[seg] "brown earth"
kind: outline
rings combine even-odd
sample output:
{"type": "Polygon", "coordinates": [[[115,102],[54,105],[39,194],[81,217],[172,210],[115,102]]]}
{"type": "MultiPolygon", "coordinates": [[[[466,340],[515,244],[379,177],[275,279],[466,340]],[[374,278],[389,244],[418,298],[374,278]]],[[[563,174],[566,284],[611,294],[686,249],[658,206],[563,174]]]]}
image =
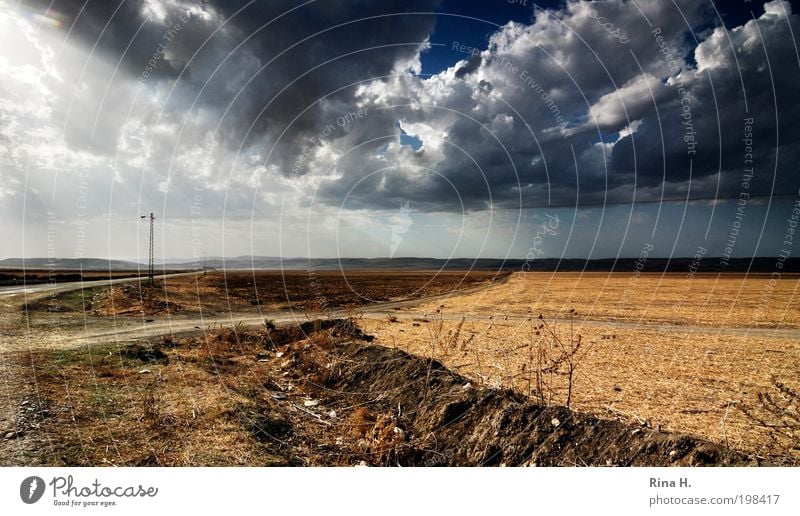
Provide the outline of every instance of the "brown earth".
{"type": "Polygon", "coordinates": [[[199,314],[236,313],[282,310],[305,311],[318,313],[328,309],[353,308],[373,303],[406,300],[451,293],[488,284],[508,276],[507,272],[477,271],[347,271],[225,271],[209,273],[205,275],[170,277],[156,280],[155,285],[132,283],[120,286],[95,288],[86,292],[82,299],[77,298],[74,292],[62,293],[46,301],[47,307],[41,306],[45,301],[30,305],[33,311],[45,308],[62,312],[81,312],[103,316],[134,315],[199,314]]]}
{"type": "Polygon", "coordinates": [[[289,328],[249,330],[240,327],[181,338],[117,346],[34,352],[32,356],[37,375],[37,390],[27,418],[18,430],[39,445],[39,454],[15,454],[15,465],[29,464],[66,465],[393,465],[416,466],[451,465],[756,465],[757,460],[703,440],[574,412],[562,407],[542,407],[513,391],[480,387],[434,360],[416,357],[399,350],[374,345],[350,320],[311,322],[289,328]]]}
{"type": "MultiPolygon", "coordinates": [[[[800,461],[799,406],[777,388],[778,383],[800,392],[799,277],[786,275],[778,279],[763,275],[697,275],[691,278],[681,274],[528,273],[513,275],[507,282],[475,293],[420,304],[391,323],[367,318],[360,322],[365,331],[376,336],[376,343],[435,359],[477,382],[529,393],[538,350],[555,347],[549,332],[538,329],[540,314],[563,342],[581,336],[582,346],[571,393],[572,408],[601,418],[614,416],[675,432],[686,432],[732,448],[794,464],[800,461]],[[761,399],[769,393],[784,401],[784,412],[761,399]]],[[[547,380],[548,394],[557,403],[566,403],[568,383],[563,368],[547,380]]]]}

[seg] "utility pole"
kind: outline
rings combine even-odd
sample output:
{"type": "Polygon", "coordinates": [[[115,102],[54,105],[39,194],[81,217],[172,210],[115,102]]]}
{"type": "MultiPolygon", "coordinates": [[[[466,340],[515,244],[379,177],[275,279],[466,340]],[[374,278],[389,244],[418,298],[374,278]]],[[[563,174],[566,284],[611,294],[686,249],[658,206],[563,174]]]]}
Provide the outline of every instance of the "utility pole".
{"type": "MultiPolygon", "coordinates": [[[[154,269],[154,264],[153,260],[154,256],[153,252],[154,236],[154,222],[155,218],[153,213],[151,212],[149,216],[150,221],[149,242],[149,260],[148,273],[149,283],[152,287],[153,283],[154,269]]],[[[144,215],[139,218],[144,219],[148,216],[144,215]]]]}

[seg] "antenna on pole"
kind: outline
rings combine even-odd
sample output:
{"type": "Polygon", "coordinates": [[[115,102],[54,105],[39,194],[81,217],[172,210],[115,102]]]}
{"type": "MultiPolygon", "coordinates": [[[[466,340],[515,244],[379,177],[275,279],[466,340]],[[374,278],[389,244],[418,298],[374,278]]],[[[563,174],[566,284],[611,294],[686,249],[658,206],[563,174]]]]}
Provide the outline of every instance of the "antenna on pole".
{"type": "MultiPolygon", "coordinates": [[[[154,222],[155,218],[152,212],[149,215],[150,222],[149,241],[149,256],[148,273],[149,283],[152,287],[153,282],[154,270],[154,260],[153,262],[154,255],[153,251],[154,243],[154,222]]],[[[144,215],[139,218],[144,219],[148,217],[144,215]]]]}

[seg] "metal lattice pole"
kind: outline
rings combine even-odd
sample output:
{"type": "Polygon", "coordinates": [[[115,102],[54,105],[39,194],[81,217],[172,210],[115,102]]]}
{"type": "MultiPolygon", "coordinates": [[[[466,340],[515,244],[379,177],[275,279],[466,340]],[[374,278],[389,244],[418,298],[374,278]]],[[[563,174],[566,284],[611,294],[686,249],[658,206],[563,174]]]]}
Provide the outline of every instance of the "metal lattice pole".
{"type": "MultiPolygon", "coordinates": [[[[149,216],[150,221],[149,236],[149,253],[148,272],[149,284],[152,285],[154,276],[154,223],[155,217],[152,211],[149,216]]],[[[142,216],[139,218],[143,219],[147,218],[147,216],[142,216]]]]}
{"type": "Polygon", "coordinates": [[[151,211],[150,216],[150,228],[149,267],[149,281],[151,285],[153,284],[154,266],[153,260],[154,258],[153,251],[154,253],[154,215],[151,211]]]}

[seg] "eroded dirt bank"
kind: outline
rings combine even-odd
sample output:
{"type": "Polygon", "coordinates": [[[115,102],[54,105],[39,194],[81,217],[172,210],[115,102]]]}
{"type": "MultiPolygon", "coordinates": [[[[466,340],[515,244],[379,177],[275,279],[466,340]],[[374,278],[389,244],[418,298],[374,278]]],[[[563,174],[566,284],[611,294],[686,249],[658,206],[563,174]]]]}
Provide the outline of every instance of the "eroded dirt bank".
{"type": "Polygon", "coordinates": [[[15,462],[60,465],[257,465],[492,466],[580,466],[743,465],[756,464],[755,459],[702,440],[577,413],[562,407],[542,407],[511,391],[485,388],[445,368],[441,363],[370,343],[371,339],[349,320],[308,322],[300,327],[248,329],[242,327],[180,338],[105,347],[40,352],[34,358],[37,365],[37,406],[44,407],[35,424],[18,428],[27,443],[39,442],[36,456],[16,454],[15,462]]]}

